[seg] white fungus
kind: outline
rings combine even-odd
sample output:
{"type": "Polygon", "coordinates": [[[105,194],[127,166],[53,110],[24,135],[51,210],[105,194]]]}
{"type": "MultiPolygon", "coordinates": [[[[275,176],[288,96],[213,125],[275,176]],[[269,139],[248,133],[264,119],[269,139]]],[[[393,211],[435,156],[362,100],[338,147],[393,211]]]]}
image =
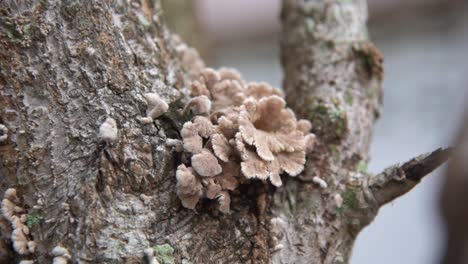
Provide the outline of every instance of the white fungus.
{"type": "Polygon", "coordinates": [[[167,138],[165,142],[165,145],[169,147],[173,147],[176,152],[182,152],[184,148],[183,147],[183,141],[177,139],[173,139],[167,138]]]}
{"type": "Polygon", "coordinates": [[[275,252],[280,250],[284,248],[284,245],[280,243],[281,240],[283,236],[282,228],[283,229],[285,224],[284,220],[279,217],[275,217],[270,220],[269,232],[270,236],[268,243],[270,248],[272,252],[275,252]]]}
{"type": "Polygon", "coordinates": [[[159,264],[158,260],[156,258],[154,253],[154,249],[152,248],[146,248],[144,251],[145,256],[148,264],[159,264]]]}
{"type": "Polygon", "coordinates": [[[212,102],[211,101],[206,95],[200,95],[202,96],[198,96],[191,99],[190,100],[185,107],[184,112],[184,113],[188,113],[190,111],[192,114],[197,115],[207,115],[210,113],[211,109],[212,102]]]}
{"type": "Polygon", "coordinates": [[[324,180],[317,176],[314,176],[312,180],[315,183],[319,185],[322,189],[326,189],[328,186],[328,184],[324,180]]]}
{"type": "Polygon", "coordinates": [[[109,117],[100,125],[99,130],[99,136],[102,140],[109,141],[116,141],[118,138],[118,130],[116,121],[112,118],[109,117]]]}
{"type": "Polygon", "coordinates": [[[32,260],[22,260],[18,263],[21,264],[34,264],[34,261],[32,260]]]}
{"type": "Polygon", "coordinates": [[[0,143],[1,143],[7,140],[8,136],[8,131],[9,131],[7,127],[5,125],[1,124],[0,125],[0,143]]]}
{"type": "Polygon", "coordinates": [[[11,235],[11,240],[13,243],[13,247],[18,254],[24,255],[29,253],[28,246],[28,241],[22,229],[21,228],[17,228],[15,229],[14,229],[11,235]]]}
{"type": "Polygon", "coordinates": [[[144,96],[147,102],[147,106],[146,117],[142,117],[141,120],[144,123],[150,123],[155,119],[159,117],[167,111],[169,107],[167,103],[162,99],[160,97],[157,93],[148,93],[144,95],[144,96]]]}
{"type": "Polygon", "coordinates": [[[343,199],[341,195],[338,193],[333,196],[336,206],[339,208],[341,207],[343,203],[343,199]]]}
{"type": "Polygon", "coordinates": [[[219,209],[221,212],[226,214],[230,212],[230,196],[228,192],[227,191],[223,191],[215,198],[217,198],[219,205],[219,209]]]}
{"type": "Polygon", "coordinates": [[[51,252],[54,257],[53,260],[53,264],[67,264],[68,260],[71,259],[71,256],[66,248],[59,246],[57,246],[53,248],[52,252],[51,252]]]}
{"type": "Polygon", "coordinates": [[[16,205],[15,203],[18,199],[16,189],[10,188],[5,191],[4,198],[2,201],[2,216],[9,221],[11,225],[13,230],[10,237],[14,249],[18,254],[23,255],[35,252],[36,244],[35,242],[28,239],[28,235],[30,234],[30,230],[25,224],[27,220],[27,214],[20,214],[24,212],[24,209],[16,205]]]}

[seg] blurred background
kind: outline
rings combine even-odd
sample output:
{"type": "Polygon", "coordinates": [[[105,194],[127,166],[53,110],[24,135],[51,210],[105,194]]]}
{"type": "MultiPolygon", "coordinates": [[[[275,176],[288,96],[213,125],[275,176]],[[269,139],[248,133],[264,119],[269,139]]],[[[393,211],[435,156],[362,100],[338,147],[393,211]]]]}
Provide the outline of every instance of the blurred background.
{"type": "MultiPolygon", "coordinates": [[[[465,0],[368,0],[370,13],[369,28],[372,39],[385,55],[384,107],[382,116],[377,125],[371,152],[370,171],[376,173],[397,162],[405,161],[419,154],[431,151],[439,147],[450,145],[460,120],[468,94],[468,8],[465,0]]],[[[193,0],[167,0],[163,3],[167,19],[172,29],[182,35],[185,40],[199,49],[210,67],[226,66],[237,68],[248,81],[265,81],[281,88],[282,72],[279,58],[280,0],[193,0]]],[[[408,194],[382,209],[375,221],[359,235],[352,258],[351,264],[383,264],[404,263],[419,264],[438,263],[444,242],[444,233],[438,211],[438,196],[444,169],[439,169],[408,194]]]]}

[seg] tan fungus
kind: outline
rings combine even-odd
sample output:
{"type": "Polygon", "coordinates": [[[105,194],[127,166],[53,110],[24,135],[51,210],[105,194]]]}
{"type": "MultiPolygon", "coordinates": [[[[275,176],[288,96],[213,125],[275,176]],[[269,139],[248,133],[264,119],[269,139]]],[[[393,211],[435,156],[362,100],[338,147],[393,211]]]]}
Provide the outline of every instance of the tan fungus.
{"type": "Polygon", "coordinates": [[[222,172],[222,168],[217,159],[213,154],[212,152],[207,149],[203,149],[201,153],[196,154],[192,156],[191,161],[192,166],[197,173],[201,176],[208,177],[216,176],[222,172]]]}
{"type": "Polygon", "coordinates": [[[222,134],[214,134],[211,139],[211,142],[214,154],[221,160],[225,162],[229,162],[229,158],[233,153],[233,149],[226,137],[222,134]]]}
{"type": "Polygon", "coordinates": [[[207,180],[205,192],[205,197],[209,199],[215,199],[219,194],[222,190],[221,186],[219,184],[215,183],[213,179],[207,179],[207,180]]]}
{"type": "Polygon", "coordinates": [[[221,69],[217,71],[207,68],[202,70],[199,79],[193,82],[191,86],[191,95],[196,97],[192,98],[186,107],[196,114],[194,118],[184,124],[181,132],[184,152],[190,157],[190,164],[180,166],[177,170],[177,192],[185,208],[194,209],[202,195],[209,199],[217,199],[219,204],[219,210],[224,213],[229,213],[230,199],[229,191],[234,191],[238,186],[240,182],[244,183],[249,179],[270,180],[273,185],[278,187],[282,185],[281,174],[286,173],[294,177],[303,171],[307,153],[311,151],[316,140],[315,135],[310,133],[312,126],[308,120],[297,120],[294,113],[286,107],[283,94],[280,90],[265,83],[247,83],[242,80],[240,73],[231,69],[221,69]],[[207,107],[209,100],[212,108],[207,107]]]}
{"type": "Polygon", "coordinates": [[[177,194],[181,200],[184,207],[191,209],[194,209],[199,200],[203,194],[203,186],[194,174],[191,168],[187,168],[184,164],[178,166],[176,173],[177,184],[176,186],[177,190],[177,194]]]}
{"type": "Polygon", "coordinates": [[[263,98],[258,101],[248,100],[245,105],[239,116],[239,129],[243,139],[247,144],[255,146],[258,154],[262,159],[269,161],[274,160],[274,153],[285,151],[290,152],[303,150],[305,146],[304,137],[302,133],[296,129],[296,119],[294,113],[290,110],[285,108],[285,103],[283,99],[277,96],[272,96],[263,98]]]}
{"type": "Polygon", "coordinates": [[[142,123],[150,123],[155,119],[162,115],[163,114],[167,111],[169,107],[167,103],[162,99],[160,97],[157,93],[148,93],[144,95],[144,96],[147,102],[147,106],[146,117],[141,118],[142,123]]]}
{"type": "Polygon", "coordinates": [[[206,95],[202,95],[193,98],[189,100],[184,110],[184,113],[188,113],[190,111],[192,114],[197,115],[207,115],[210,113],[211,109],[212,102],[211,101],[206,95]]]}
{"type": "Polygon", "coordinates": [[[230,201],[231,201],[229,193],[225,191],[223,191],[215,198],[217,198],[219,205],[219,209],[221,212],[226,214],[230,212],[230,201]]]}
{"type": "Polygon", "coordinates": [[[259,100],[266,97],[275,95],[280,97],[284,97],[284,95],[280,89],[273,87],[266,83],[261,82],[259,83],[249,83],[246,89],[245,94],[246,97],[251,97],[257,100],[259,100]]]}

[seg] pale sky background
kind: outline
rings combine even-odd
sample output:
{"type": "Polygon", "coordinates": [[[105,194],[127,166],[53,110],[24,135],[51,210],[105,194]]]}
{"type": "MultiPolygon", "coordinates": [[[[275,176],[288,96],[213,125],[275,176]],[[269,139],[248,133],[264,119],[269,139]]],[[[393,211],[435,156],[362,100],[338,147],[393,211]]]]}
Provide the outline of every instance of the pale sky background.
{"type": "MultiPolygon", "coordinates": [[[[371,36],[385,56],[384,108],[382,117],[377,124],[371,152],[372,158],[368,170],[376,173],[397,162],[403,162],[415,156],[449,144],[456,128],[467,97],[468,79],[468,11],[457,9],[441,12],[428,7],[433,0],[370,0],[370,9],[376,24],[371,24],[371,36]],[[415,9],[405,8],[408,2],[419,6],[415,9]],[[412,16],[413,10],[418,10],[418,15],[412,16]],[[425,10],[432,13],[424,15],[425,10]],[[403,12],[408,15],[399,17],[403,12]],[[388,10],[397,10],[389,14],[388,10]]],[[[204,32],[217,43],[211,66],[228,66],[238,68],[247,80],[266,81],[281,87],[282,74],[279,58],[278,36],[280,0],[199,0],[197,9],[204,32]]],[[[374,222],[360,234],[353,252],[351,264],[425,264],[438,263],[444,236],[437,210],[438,195],[443,169],[439,169],[427,178],[413,191],[383,208],[374,222]]]]}

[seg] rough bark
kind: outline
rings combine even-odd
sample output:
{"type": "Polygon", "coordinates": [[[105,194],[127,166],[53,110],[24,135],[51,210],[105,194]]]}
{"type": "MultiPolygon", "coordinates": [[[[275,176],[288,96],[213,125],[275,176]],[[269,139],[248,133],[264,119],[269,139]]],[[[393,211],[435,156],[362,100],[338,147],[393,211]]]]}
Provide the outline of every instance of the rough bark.
{"type": "Polygon", "coordinates": [[[338,1],[324,1],[284,0],[281,17],[283,22],[282,51],[281,57],[285,72],[284,83],[288,103],[300,117],[310,119],[318,139],[318,144],[308,161],[306,169],[299,181],[289,180],[285,187],[276,191],[272,212],[275,216],[282,217],[284,224],[284,249],[273,255],[274,263],[306,263],[312,259],[317,263],[348,263],[353,244],[358,233],[373,220],[382,205],[405,193],[423,177],[447,159],[447,151],[441,150],[415,159],[401,166],[397,165],[374,177],[366,172],[374,123],[379,116],[382,99],[383,58],[381,53],[368,39],[366,24],[368,14],[366,0],[338,1]],[[309,180],[317,176],[327,182],[329,188],[323,189],[309,180]],[[418,172],[418,179],[413,179],[401,172],[412,172],[420,167],[426,168],[418,172]]]}
{"type": "MultiPolygon", "coordinates": [[[[347,262],[356,236],[375,216],[381,203],[370,190],[385,194],[392,185],[392,198],[407,192],[407,186],[396,192],[394,183],[373,185],[373,181],[362,168],[367,161],[372,128],[380,108],[382,69],[380,52],[367,40],[365,30],[366,6],[364,1],[285,1],[282,17],[284,23],[283,50],[282,56],[285,68],[285,86],[290,104],[300,116],[311,120],[319,140],[318,146],[308,162],[306,171],[296,179],[285,179],[285,187],[277,189],[260,181],[245,184],[232,194],[231,214],[221,215],[208,200],[194,211],[183,209],[175,193],[175,169],[180,157],[164,146],[165,138],[178,138],[182,120],[177,112],[181,107],[181,90],[187,78],[177,58],[173,41],[162,20],[159,1],[64,1],[45,0],[41,1],[3,1],[0,5],[0,112],[1,136],[7,136],[0,144],[0,185],[2,193],[8,188],[17,188],[19,204],[27,210],[31,226],[30,237],[39,244],[35,254],[19,255],[13,251],[9,237],[11,230],[8,222],[2,220],[1,261],[34,260],[38,263],[51,263],[51,249],[59,245],[69,250],[74,263],[142,263],[144,249],[169,244],[165,254],[167,262],[184,263],[332,263],[347,262]],[[142,94],[155,91],[170,103],[170,111],[153,123],[143,124],[137,119],[145,114],[146,104],[142,94]],[[97,135],[98,129],[107,116],[116,119],[120,135],[116,142],[103,142],[97,135]],[[324,190],[310,180],[316,175],[329,184],[324,190]],[[338,194],[343,198],[343,205],[337,206],[338,194]]],[[[415,160],[416,165],[434,169],[446,155],[441,159],[424,158],[415,160]]],[[[440,155],[440,150],[428,156],[440,155]]],[[[393,180],[393,174],[383,179],[393,180]]]]}

